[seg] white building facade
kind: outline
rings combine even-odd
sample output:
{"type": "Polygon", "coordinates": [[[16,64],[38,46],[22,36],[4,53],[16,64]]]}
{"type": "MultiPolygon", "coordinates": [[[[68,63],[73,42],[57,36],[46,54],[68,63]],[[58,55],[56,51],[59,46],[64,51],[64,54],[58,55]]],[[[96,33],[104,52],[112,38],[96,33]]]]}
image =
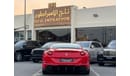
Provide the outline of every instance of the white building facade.
{"type": "MultiPolygon", "coordinates": [[[[71,42],[89,40],[98,40],[105,44],[112,40],[116,39],[116,7],[114,6],[99,7],[93,8],[85,8],[79,9],[75,6],[68,6],[60,7],[56,7],[56,4],[53,3],[53,6],[43,9],[34,9],[32,12],[32,14],[27,14],[26,17],[26,23],[28,27],[27,30],[27,39],[30,40],[39,40],[47,42],[48,41],[60,41],[71,42]],[[52,11],[53,10],[55,11],[52,11]]],[[[24,27],[23,29],[24,23],[24,15],[18,15],[14,17],[14,26],[15,40],[20,40],[24,39],[24,27]]]]}

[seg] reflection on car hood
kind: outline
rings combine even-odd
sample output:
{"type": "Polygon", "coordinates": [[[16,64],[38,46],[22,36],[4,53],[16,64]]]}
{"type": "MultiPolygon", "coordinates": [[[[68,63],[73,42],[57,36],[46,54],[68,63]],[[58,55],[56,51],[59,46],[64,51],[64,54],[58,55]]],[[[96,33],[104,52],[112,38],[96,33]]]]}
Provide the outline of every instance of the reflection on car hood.
{"type": "Polygon", "coordinates": [[[116,49],[105,48],[104,51],[116,51],[116,49]]]}
{"type": "Polygon", "coordinates": [[[46,50],[43,48],[34,48],[36,49],[32,49],[35,50],[46,50]]]}

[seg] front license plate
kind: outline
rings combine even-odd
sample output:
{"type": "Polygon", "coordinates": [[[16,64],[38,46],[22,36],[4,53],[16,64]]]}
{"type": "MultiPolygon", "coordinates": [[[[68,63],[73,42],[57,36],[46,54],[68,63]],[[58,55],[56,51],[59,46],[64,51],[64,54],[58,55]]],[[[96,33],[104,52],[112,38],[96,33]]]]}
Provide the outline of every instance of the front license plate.
{"type": "Polygon", "coordinates": [[[73,59],[60,59],[60,62],[73,62],[73,59]]]}

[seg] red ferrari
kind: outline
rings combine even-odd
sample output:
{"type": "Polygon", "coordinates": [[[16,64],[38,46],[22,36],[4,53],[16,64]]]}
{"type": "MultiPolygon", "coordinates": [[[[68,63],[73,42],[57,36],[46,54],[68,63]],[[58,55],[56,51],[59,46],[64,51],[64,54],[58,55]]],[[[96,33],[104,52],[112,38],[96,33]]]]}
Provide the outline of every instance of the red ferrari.
{"type": "Polygon", "coordinates": [[[44,51],[43,57],[42,60],[43,58],[42,66],[42,70],[43,74],[52,73],[60,72],[60,73],[64,72],[62,73],[67,73],[71,72],[72,73],[76,73],[89,74],[90,70],[90,64],[89,55],[87,51],[83,50],[81,46],[79,44],[69,43],[59,43],[52,45],[49,50],[44,51]]]}

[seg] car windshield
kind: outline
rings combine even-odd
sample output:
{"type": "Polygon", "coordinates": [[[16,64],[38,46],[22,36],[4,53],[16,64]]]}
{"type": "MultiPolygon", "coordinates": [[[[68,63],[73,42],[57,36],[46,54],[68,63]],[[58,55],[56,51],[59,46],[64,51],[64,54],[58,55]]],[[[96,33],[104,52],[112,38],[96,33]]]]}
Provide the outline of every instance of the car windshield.
{"type": "Polygon", "coordinates": [[[15,46],[19,46],[23,45],[26,41],[22,40],[23,41],[18,41],[15,45],[15,46]]]}
{"type": "Polygon", "coordinates": [[[60,43],[58,44],[52,45],[51,48],[62,49],[81,49],[81,46],[77,44],[73,44],[67,43],[69,44],[65,43],[60,43]]]}
{"type": "Polygon", "coordinates": [[[116,41],[114,40],[110,42],[107,47],[108,48],[116,49],[116,41]]]}
{"type": "Polygon", "coordinates": [[[76,42],[84,48],[88,48],[90,44],[89,42],[76,42]]]}

